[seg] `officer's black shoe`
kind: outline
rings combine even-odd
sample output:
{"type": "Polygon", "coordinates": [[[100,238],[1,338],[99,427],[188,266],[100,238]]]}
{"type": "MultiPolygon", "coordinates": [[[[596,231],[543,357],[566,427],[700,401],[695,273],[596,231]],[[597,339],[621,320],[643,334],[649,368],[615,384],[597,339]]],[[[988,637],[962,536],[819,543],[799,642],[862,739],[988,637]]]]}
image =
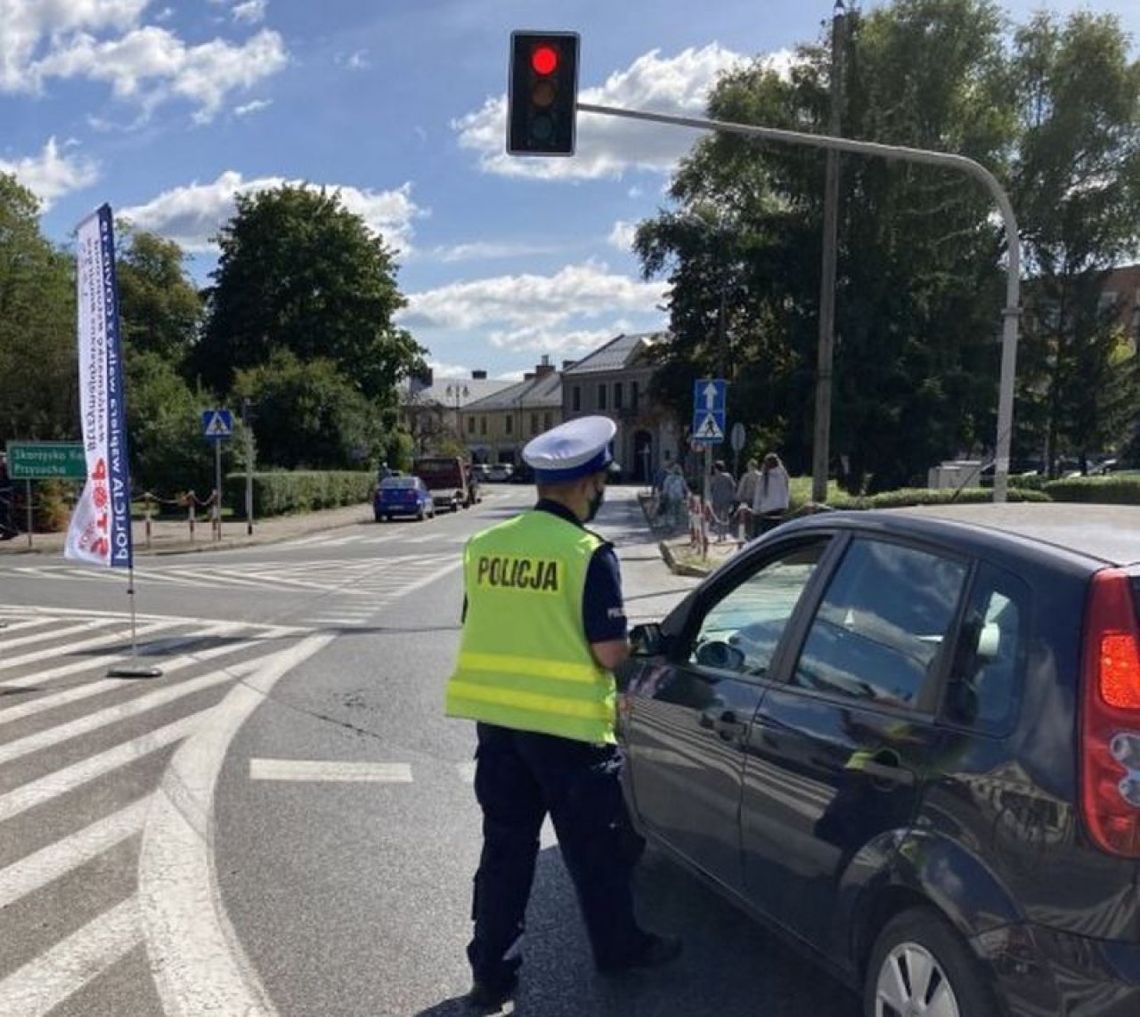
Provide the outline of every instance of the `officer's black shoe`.
{"type": "Polygon", "coordinates": [[[475,981],[466,998],[469,1007],[482,1014],[513,1013],[513,1007],[508,1006],[513,999],[517,985],[517,978],[512,978],[509,982],[500,984],[493,984],[475,981]]]}
{"type": "Polygon", "coordinates": [[[616,974],[633,969],[657,967],[672,962],[682,953],[682,941],[676,936],[663,936],[651,933],[647,933],[640,947],[632,954],[618,961],[608,961],[597,965],[599,971],[605,974],[616,974]]]}

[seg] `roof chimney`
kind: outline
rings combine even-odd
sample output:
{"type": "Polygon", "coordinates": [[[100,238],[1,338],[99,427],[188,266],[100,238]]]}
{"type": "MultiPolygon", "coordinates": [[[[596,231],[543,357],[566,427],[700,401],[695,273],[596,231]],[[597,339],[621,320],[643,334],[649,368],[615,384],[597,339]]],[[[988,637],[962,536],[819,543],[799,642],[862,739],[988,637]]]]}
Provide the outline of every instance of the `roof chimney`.
{"type": "Polygon", "coordinates": [[[542,355],[542,361],[535,369],[534,376],[538,378],[542,378],[554,373],[555,369],[550,363],[549,355],[542,355]]]}
{"type": "Polygon", "coordinates": [[[564,359],[562,362],[562,370],[564,372],[572,367],[576,364],[576,360],[570,360],[564,359]]]}
{"type": "Polygon", "coordinates": [[[472,380],[487,380],[487,371],[483,369],[472,370],[472,380]]]}

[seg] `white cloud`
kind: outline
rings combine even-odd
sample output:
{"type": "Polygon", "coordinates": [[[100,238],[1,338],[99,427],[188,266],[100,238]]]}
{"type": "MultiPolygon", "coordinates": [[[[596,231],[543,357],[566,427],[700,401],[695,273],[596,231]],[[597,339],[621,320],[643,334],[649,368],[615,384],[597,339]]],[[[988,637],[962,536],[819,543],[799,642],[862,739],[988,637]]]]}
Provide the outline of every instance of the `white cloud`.
{"type": "MultiPolygon", "coordinates": [[[[287,183],[300,184],[280,177],[267,177],[245,180],[239,172],[225,171],[213,183],[195,183],[163,192],[146,204],[122,209],[119,213],[139,227],[173,239],[188,251],[200,252],[214,249],[210,239],[233,214],[235,196],[275,188],[287,183]]],[[[409,249],[413,218],[426,214],[411,198],[411,183],[407,182],[398,188],[380,192],[347,186],[327,185],[330,191],[339,190],[344,207],[361,216],[370,228],[383,235],[385,242],[401,253],[409,249]]]]}
{"type": "MultiPolygon", "coordinates": [[[[576,156],[566,159],[508,157],[504,152],[506,96],[489,97],[481,108],[451,123],[459,136],[459,144],[478,153],[481,170],[505,175],[569,179],[617,178],[630,167],[668,173],[693,144],[693,132],[672,127],[588,114],[578,114],[576,156]]],[[[689,48],[671,58],[662,58],[658,49],[638,57],[628,68],[611,74],[603,85],[579,91],[580,102],[689,116],[704,116],[708,94],[720,74],[745,65],[749,58],[714,42],[700,49],[689,48]]],[[[790,63],[792,56],[781,51],[768,59],[781,73],[790,63]]]]}
{"type": "MultiPolygon", "coordinates": [[[[153,13],[151,25],[141,23],[150,0],[0,0],[0,92],[39,92],[49,80],[79,78],[110,83],[114,96],[139,104],[147,114],[163,102],[179,97],[196,105],[195,121],[203,124],[213,118],[230,92],[247,88],[284,68],[289,60],[280,34],[264,29],[241,44],[218,38],[196,45],[190,45],[169,29],[157,25],[173,13],[169,7],[153,13]]],[[[257,11],[264,12],[266,0],[247,0],[233,8],[234,17],[249,21],[257,11]]]]}
{"type": "Polygon", "coordinates": [[[272,105],[272,100],[254,100],[249,103],[235,107],[234,110],[235,115],[242,117],[256,113],[268,108],[272,105]]]}
{"type": "Polygon", "coordinates": [[[256,24],[264,20],[269,0],[245,0],[233,7],[231,13],[235,22],[243,22],[247,24],[256,24]]]}
{"type": "Polygon", "coordinates": [[[200,124],[211,121],[230,91],[248,88],[284,68],[288,59],[280,34],[264,29],[239,46],[220,39],[190,47],[167,29],[149,26],[130,31],[119,39],[101,42],[87,34],[80,34],[29,68],[31,79],[37,83],[52,77],[67,78],[78,77],[109,82],[117,98],[138,100],[148,110],[173,96],[184,98],[199,105],[193,119],[200,124]]]}
{"type": "Polygon", "coordinates": [[[470,379],[472,375],[471,369],[465,366],[440,362],[428,357],[427,364],[432,370],[434,379],[445,378],[465,378],[470,379]]]}
{"type": "Polygon", "coordinates": [[[553,275],[517,274],[449,284],[435,289],[408,295],[408,307],[400,313],[401,322],[412,327],[464,330],[486,329],[489,341],[496,347],[515,350],[562,351],[586,349],[615,334],[612,324],[602,328],[581,326],[580,320],[632,314],[651,314],[659,318],[658,304],[664,299],[666,285],[659,282],[642,282],[628,276],[611,273],[604,264],[589,262],[566,266],[553,275]]]}
{"type": "Polygon", "coordinates": [[[352,70],[362,70],[371,67],[371,63],[368,59],[368,49],[361,49],[349,54],[339,53],[335,55],[334,61],[337,65],[346,67],[352,70]]]}
{"type": "Polygon", "coordinates": [[[548,245],[540,245],[521,242],[490,242],[479,241],[475,242],[438,246],[432,249],[429,256],[445,263],[451,263],[475,260],[486,260],[554,253],[559,249],[548,245]]]}
{"type": "MultiPolygon", "coordinates": [[[[55,199],[90,186],[96,182],[100,174],[96,162],[76,154],[62,154],[55,138],[51,136],[40,154],[11,161],[0,159],[0,172],[11,174],[39,198],[45,211],[50,208],[55,199]]],[[[71,148],[72,144],[68,142],[62,147],[71,148]]]]}
{"type": "Polygon", "coordinates": [[[630,252],[636,234],[637,224],[619,219],[614,225],[607,239],[610,245],[624,252],[630,252]]]}

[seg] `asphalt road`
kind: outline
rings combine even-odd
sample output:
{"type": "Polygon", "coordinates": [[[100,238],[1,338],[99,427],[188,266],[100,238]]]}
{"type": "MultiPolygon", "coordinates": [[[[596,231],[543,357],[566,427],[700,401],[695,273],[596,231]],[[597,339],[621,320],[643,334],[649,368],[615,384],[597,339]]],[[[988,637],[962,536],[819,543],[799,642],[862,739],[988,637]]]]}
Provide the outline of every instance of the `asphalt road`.
{"type": "MultiPolygon", "coordinates": [[[[479,816],[470,785],[474,726],[442,717],[443,687],[457,647],[461,589],[458,553],[469,533],[518,510],[531,496],[519,487],[491,486],[488,500],[475,510],[422,523],[364,524],[264,547],[140,561],[136,576],[140,650],[165,671],[154,680],[107,679],[106,666],[127,655],[124,579],[43,556],[0,561],[0,1009],[4,1017],[161,1017],[207,1013],[327,1017],[463,1014],[471,881],[480,845],[479,816]],[[236,956],[234,982],[264,989],[249,1006],[223,995],[236,956]],[[216,749],[217,780],[194,769],[210,752],[216,749]],[[247,715],[229,709],[247,691],[247,715]],[[179,850],[177,823],[192,831],[179,850]],[[203,921],[219,916],[213,940],[203,921]]],[[[594,974],[569,880],[547,829],[533,893],[517,1012],[544,1015],[736,1015],[855,1017],[856,1000],[652,850],[636,875],[643,924],[684,936],[686,953],[669,969],[613,980],[594,974]]],[[[621,551],[628,607],[634,620],[658,618],[693,582],[669,575],[646,540],[631,492],[614,491],[598,523],[621,551]]]]}

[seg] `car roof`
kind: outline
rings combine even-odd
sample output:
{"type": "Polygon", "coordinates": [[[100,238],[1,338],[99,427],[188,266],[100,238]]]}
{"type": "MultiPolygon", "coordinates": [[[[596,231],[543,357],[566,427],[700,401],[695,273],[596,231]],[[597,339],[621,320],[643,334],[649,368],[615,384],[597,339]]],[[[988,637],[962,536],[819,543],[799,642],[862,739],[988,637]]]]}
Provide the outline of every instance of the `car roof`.
{"type": "Polygon", "coordinates": [[[1071,503],[986,503],[919,506],[875,511],[823,513],[808,517],[818,523],[839,522],[843,524],[945,539],[950,534],[978,554],[984,554],[988,546],[1007,552],[1020,544],[1024,550],[1031,550],[1025,545],[1048,545],[1064,556],[1082,559],[1088,564],[1123,566],[1140,564],[1140,506],[1075,504],[1071,503]]]}

